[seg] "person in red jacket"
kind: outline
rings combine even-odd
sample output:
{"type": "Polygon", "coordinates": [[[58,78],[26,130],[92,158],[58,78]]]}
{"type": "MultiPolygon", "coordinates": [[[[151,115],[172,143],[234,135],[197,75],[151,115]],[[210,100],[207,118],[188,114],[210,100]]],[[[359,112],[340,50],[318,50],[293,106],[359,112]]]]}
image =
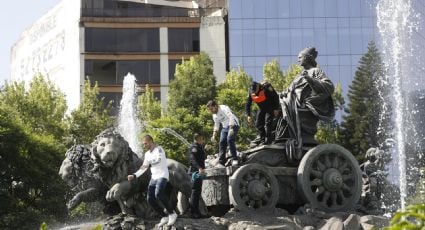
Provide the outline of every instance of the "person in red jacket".
{"type": "Polygon", "coordinates": [[[273,129],[273,118],[279,116],[280,108],[279,97],[278,95],[270,83],[266,82],[261,84],[254,81],[251,85],[247,99],[245,108],[248,122],[250,123],[252,122],[251,111],[252,102],[254,102],[258,105],[259,109],[256,115],[255,125],[257,130],[257,137],[251,143],[251,147],[258,145],[265,144],[269,144],[273,139],[272,135],[273,129]]]}

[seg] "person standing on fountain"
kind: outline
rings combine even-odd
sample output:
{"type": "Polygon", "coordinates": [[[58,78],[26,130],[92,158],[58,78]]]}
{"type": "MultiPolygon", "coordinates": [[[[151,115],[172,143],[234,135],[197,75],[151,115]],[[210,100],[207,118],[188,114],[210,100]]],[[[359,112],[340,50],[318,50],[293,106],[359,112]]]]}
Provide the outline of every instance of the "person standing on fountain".
{"type": "Polygon", "coordinates": [[[192,188],[191,195],[190,199],[191,217],[197,219],[202,217],[202,216],[199,210],[199,201],[201,194],[203,181],[203,177],[205,174],[205,162],[206,154],[204,149],[204,145],[205,141],[203,136],[199,134],[195,133],[194,136],[194,141],[188,150],[190,162],[190,166],[188,172],[191,176],[192,180],[192,188]]]}
{"type": "Polygon", "coordinates": [[[252,122],[251,113],[251,106],[253,101],[258,105],[259,109],[256,115],[255,126],[257,130],[257,137],[251,143],[251,147],[254,147],[258,145],[270,144],[272,140],[273,124],[273,119],[279,115],[280,108],[279,99],[278,95],[270,83],[266,82],[261,84],[254,81],[251,85],[246,102],[245,108],[247,117],[248,124],[252,122]]]}
{"type": "Polygon", "coordinates": [[[238,165],[237,153],[236,150],[235,141],[239,128],[239,122],[236,116],[235,116],[227,105],[218,105],[214,100],[210,100],[207,104],[207,108],[209,112],[213,114],[214,126],[213,133],[211,141],[214,142],[221,123],[222,128],[220,134],[219,151],[219,163],[224,166],[226,163],[226,152],[228,145],[232,156],[232,165],[238,165]]]}
{"type": "Polygon", "coordinates": [[[166,224],[169,226],[171,226],[176,222],[177,216],[170,204],[170,203],[165,193],[165,189],[169,179],[169,173],[167,165],[167,159],[164,151],[161,147],[156,145],[153,140],[152,136],[146,134],[143,139],[143,145],[144,149],[148,149],[144,156],[144,161],[140,169],[132,175],[128,175],[128,180],[130,181],[140,176],[149,168],[151,169],[151,179],[149,183],[148,189],[147,198],[148,203],[152,206],[155,211],[162,216],[161,220],[158,226],[162,226],[166,224]],[[167,212],[166,214],[163,209],[158,203],[162,203],[167,212]]]}

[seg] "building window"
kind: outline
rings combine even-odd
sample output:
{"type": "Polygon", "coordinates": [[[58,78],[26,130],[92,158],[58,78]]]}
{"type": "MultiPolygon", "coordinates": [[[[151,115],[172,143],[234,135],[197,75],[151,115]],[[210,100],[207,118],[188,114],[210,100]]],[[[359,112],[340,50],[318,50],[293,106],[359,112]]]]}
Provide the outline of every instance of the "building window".
{"type": "Polygon", "coordinates": [[[104,86],[115,85],[117,84],[116,73],[116,62],[114,61],[102,60],[86,60],[85,63],[85,76],[89,78],[91,82],[98,82],[99,86],[104,86]]]}
{"type": "Polygon", "coordinates": [[[182,62],[181,58],[180,60],[171,60],[167,61],[169,62],[169,80],[170,80],[174,79],[174,75],[175,73],[177,64],[181,64],[182,62]]]}
{"type": "Polygon", "coordinates": [[[169,52],[200,52],[199,35],[199,28],[182,28],[184,29],[179,28],[173,29],[175,28],[169,28],[168,31],[168,44],[169,52]]]}
{"type": "Polygon", "coordinates": [[[112,92],[101,92],[98,94],[98,98],[101,99],[103,98],[103,100],[105,107],[109,102],[113,102],[111,104],[112,106],[110,115],[115,116],[119,114],[120,102],[122,97],[122,93],[112,92]]]}
{"type": "Polygon", "coordinates": [[[117,61],[117,68],[118,84],[122,84],[124,76],[125,76],[129,73],[135,75],[138,84],[160,84],[160,65],[159,60],[144,60],[142,61],[117,61]]]}
{"type": "Polygon", "coordinates": [[[107,0],[82,0],[81,15],[84,17],[188,17],[191,9],[175,7],[150,4],[146,4],[134,2],[127,1],[107,0]]]}
{"type": "Polygon", "coordinates": [[[141,29],[122,29],[100,28],[85,28],[85,51],[88,52],[159,52],[159,28],[141,29]]]}
{"type": "Polygon", "coordinates": [[[135,75],[138,84],[160,84],[160,67],[159,60],[151,60],[129,61],[91,60],[85,60],[85,75],[93,82],[97,81],[100,87],[101,86],[122,85],[124,77],[129,73],[135,75]]]}

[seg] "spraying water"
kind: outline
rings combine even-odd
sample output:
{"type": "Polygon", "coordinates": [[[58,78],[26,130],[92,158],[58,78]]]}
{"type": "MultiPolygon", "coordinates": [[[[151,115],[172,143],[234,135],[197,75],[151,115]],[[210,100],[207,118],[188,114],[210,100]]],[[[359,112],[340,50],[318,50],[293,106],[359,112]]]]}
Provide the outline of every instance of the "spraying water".
{"type": "Polygon", "coordinates": [[[411,64],[408,58],[412,56],[412,45],[411,38],[416,26],[415,20],[417,19],[413,13],[411,2],[410,0],[379,0],[377,6],[377,25],[381,36],[383,56],[386,72],[388,74],[387,79],[392,89],[393,101],[394,130],[393,130],[395,142],[394,148],[392,152],[392,163],[389,167],[390,179],[398,177],[398,181],[393,181],[399,185],[400,193],[401,208],[405,209],[405,201],[407,192],[406,173],[406,159],[405,146],[406,133],[404,129],[408,123],[404,114],[406,107],[406,88],[409,84],[409,71],[407,67],[411,64]]]}
{"type": "Polygon", "coordinates": [[[188,147],[191,145],[190,142],[189,142],[182,136],[172,129],[170,128],[159,128],[159,130],[167,133],[174,136],[175,137],[183,143],[188,147]]]}
{"type": "Polygon", "coordinates": [[[118,129],[120,133],[129,144],[132,150],[140,156],[141,156],[142,152],[141,144],[139,140],[139,136],[142,129],[142,125],[137,116],[137,88],[136,79],[134,75],[128,73],[125,77],[123,83],[123,95],[120,103],[119,122],[118,129]]]}

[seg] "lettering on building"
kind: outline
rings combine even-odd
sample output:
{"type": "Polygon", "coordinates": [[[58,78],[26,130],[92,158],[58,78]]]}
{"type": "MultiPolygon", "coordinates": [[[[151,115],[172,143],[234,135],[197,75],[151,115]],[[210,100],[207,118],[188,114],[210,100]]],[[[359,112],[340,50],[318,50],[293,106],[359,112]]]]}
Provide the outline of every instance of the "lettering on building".
{"type": "Polygon", "coordinates": [[[47,42],[36,49],[29,55],[21,60],[20,71],[21,69],[21,77],[23,77],[34,72],[39,72],[40,66],[44,65],[53,59],[64,51],[65,47],[65,31],[63,30],[47,42]]]}

